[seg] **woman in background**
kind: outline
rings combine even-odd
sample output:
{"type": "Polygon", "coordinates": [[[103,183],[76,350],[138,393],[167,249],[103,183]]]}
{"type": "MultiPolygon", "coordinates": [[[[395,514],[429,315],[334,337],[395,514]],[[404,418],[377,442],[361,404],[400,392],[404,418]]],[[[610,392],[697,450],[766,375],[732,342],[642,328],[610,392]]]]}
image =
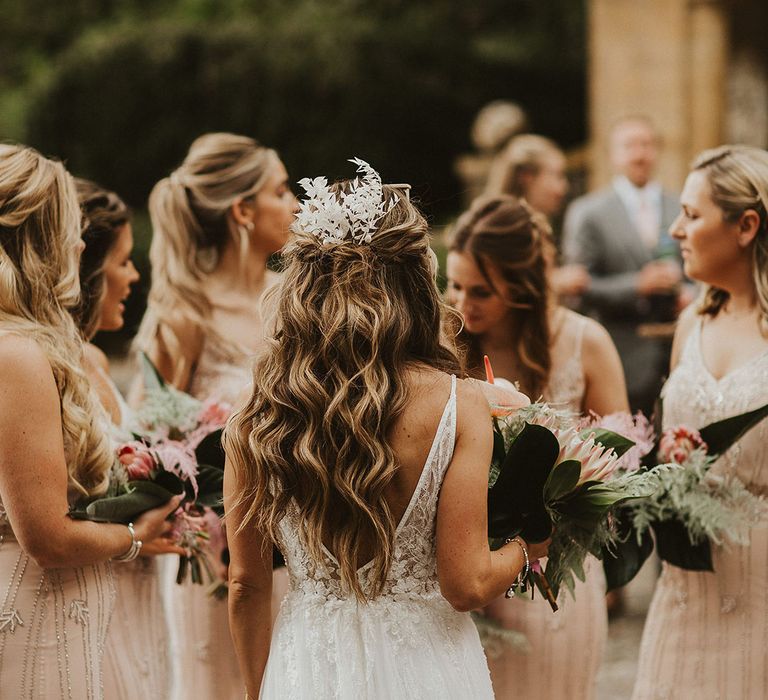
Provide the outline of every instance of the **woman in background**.
{"type": "MultiPolygon", "coordinates": [[[[545,137],[533,134],[523,134],[513,138],[494,160],[486,187],[486,194],[490,196],[509,195],[524,199],[536,211],[544,215],[550,223],[560,215],[569,187],[566,171],[567,162],[564,154],[555,142],[545,137]]],[[[549,270],[550,282],[555,293],[561,297],[576,297],[586,290],[590,282],[589,274],[582,265],[573,264],[560,266],[552,265],[549,270]]]]}
{"type": "MultiPolygon", "coordinates": [[[[297,203],[288,184],[286,170],[276,153],[247,137],[224,133],[210,133],[194,141],[182,165],[154,186],[149,203],[153,232],[150,254],[152,278],[147,311],[136,340],[137,347],[145,351],[167,381],[200,399],[213,398],[232,404],[251,383],[251,358],[263,347],[265,332],[261,304],[262,295],[279,277],[267,268],[267,260],[286,244],[297,203]]],[[[226,601],[209,596],[205,586],[172,583],[174,590],[169,601],[174,648],[181,665],[174,680],[176,698],[242,699],[243,685],[229,632],[226,601]]],[[[287,575],[282,568],[275,573],[275,609],[287,587],[287,575]]]]}
{"type": "Polygon", "coordinates": [[[103,494],[115,456],[106,434],[102,415],[81,367],[82,345],[70,311],[79,298],[78,263],[82,247],[79,207],[74,183],[64,167],[23,146],[0,145],[0,432],[0,589],[3,593],[0,620],[0,686],[4,697],[85,698],[100,700],[104,697],[102,659],[115,593],[110,559],[123,566],[170,529],[165,517],[178,506],[179,498],[145,513],[130,526],[75,520],[68,516],[70,506],[78,499],[103,494]]]}
{"type": "MultiPolygon", "coordinates": [[[[85,342],[85,371],[110,420],[108,431],[117,443],[131,440],[131,411],[111,378],[109,363],[105,354],[90,341],[98,331],[116,331],[124,326],[124,304],[139,276],[131,260],[133,237],[128,208],[118,196],[89,181],[78,179],[76,183],[84,224],[82,238],[85,244],[80,263],[81,299],[73,313],[85,342]]],[[[167,627],[162,603],[157,562],[154,555],[168,553],[184,554],[184,550],[168,541],[159,546],[145,546],[137,559],[115,570],[117,597],[105,649],[104,677],[105,695],[111,700],[145,700],[149,698],[167,698],[170,691],[170,665],[167,627]]]]}
{"type": "MultiPolygon", "coordinates": [[[[593,412],[602,415],[629,410],[620,357],[606,331],[596,322],[556,304],[548,280],[548,269],[555,255],[550,229],[544,217],[524,202],[512,196],[480,197],[456,224],[447,260],[449,299],[465,320],[459,339],[464,346],[470,373],[483,377],[482,356],[489,355],[497,375],[518,382],[522,392],[578,414],[593,412]]],[[[562,600],[562,609],[554,615],[544,600],[497,599],[486,608],[486,614],[508,629],[525,635],[530,649],[527,654],[510,647],[488,657],[496,698],[534,697],[546,700],[591,699],[607,633],[604,574],[597,559],[587,560],[586,582],[576,582],[575,599],[562,600]]]]}
{"type": "MultiPolygon", "coordinates": [[[[747,146],[725,146],[700,153],[694,162],[681,196],[682,211],[669,231],[680,244],[686,276],[705,285],[702,297],[682,313],[672,348],[672,372],[662,392],[664,428],[682,424],[694,429],[764,405],[768,397],[768,152],[747,146]]],[[[642,639],[634,700],[680,697],[717,698],[768,698],[768,625],[768,531],[764,523],[750,531],[750,544],[745,547],[712,545],[713,572],[686,571],[665,562],[649,610],[642,639]]],[[[746,434],[714,463],[711,474],[723,478],[739,478],[753,493],[768,494],[768,421],[764,421],[746,434]]]]}

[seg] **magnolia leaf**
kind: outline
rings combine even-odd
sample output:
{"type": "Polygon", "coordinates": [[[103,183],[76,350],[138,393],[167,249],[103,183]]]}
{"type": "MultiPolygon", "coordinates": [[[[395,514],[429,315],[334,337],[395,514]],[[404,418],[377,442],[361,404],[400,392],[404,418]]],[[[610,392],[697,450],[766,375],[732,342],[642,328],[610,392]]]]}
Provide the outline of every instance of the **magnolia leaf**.
{"type": "Polygon", "coordinates": [[[680,521],[671,519],[652,524],[656,542],[656,548],[659,558],[679,568],[694,571],[714,571],[710,544],[707,539],[692,544],[688,528],[680,521]]]}
{"type": "Polygon", "coordinates": [[[556,465],[553,468],[544,486],[544,501],[549,504],[565,496],[576,488],[581,472],[581,463],[576,460],[566,460],[556,465]]]}
{"type": "Polygon", "coordinates": [[[606,449],[613,449],[619,458],[635,445],[635,442],[615,432],[601,428],[588,428],[580,431],[580,437],[585,440],[592,436],[595,442],[600,444],[606,449]]]}
{"type": "Polygon", "coordinates": [[[512,444],[501,466],[499,475],[493,487],[488,491],[489,537],[507,537],[514,532],[520,533],[528,541],[542,541],[548,537],[552,526],[551,518],[546,509],[543,496],[544,486],[559,453],[559,445],[554,434],[542,426],[526,423],[524,428],[512,444]]]}
{"type": "Polygon", "coordinates": [[[614,520],[617,536],[616,541],[609,547],[604,547],[602,553],[603,566],[606,578],[607,590],[612,590],[622,587],[631,581],[636,575],[653,550],[653,539],[647,529],[640,537],[632,523],[631,515],[619,509],[614,515],[614,520]]]}
{"type": "Polygon", "coordinates": [[[749,430],[768,416],[768,403],[754,410],[715,422],[706,426],[699,431],[702,438],[707,445],[707,451],[710,456],[719,456],[743,436],[749,430]]]}
{"type": "Polygon", "coordinates": [[[89,503],[85,509],[84,518],[105,522],[126,523],[133,521],[141,514],[146,511],[166,503],[176,494],[172,491],[157,483],[150,481],[133,481],[128,484],[130,491],[119,496],[97,499],[89,503]]]}
{"type": "Polygon", "coordinates": [[[194,451],[198,464],[206,464],[223,471],[226,456],[222,444],[222,440],[223,428],[219,428],[206,435],[197,446],[194,451]]]}
{"type": "Polygon", "coordinates": [[[144,351],[139,353],[142,369],[144,385],[145,390],[162,390],[166,388],[166,383],[159,371],[144,351]]]}
{"type": "Polygon", "coordinates": [[[495,461],[499,463],[503,463],[506,453],[504,438],[498,426],[498,421],[494,420],[493,441],[492,461],[495,461]]]}

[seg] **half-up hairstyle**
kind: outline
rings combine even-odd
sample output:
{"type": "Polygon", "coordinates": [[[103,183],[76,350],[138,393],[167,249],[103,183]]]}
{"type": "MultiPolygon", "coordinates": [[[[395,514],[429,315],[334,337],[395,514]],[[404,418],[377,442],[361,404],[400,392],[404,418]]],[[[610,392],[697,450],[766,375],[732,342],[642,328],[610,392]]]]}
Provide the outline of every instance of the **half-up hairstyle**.
{"type": "Polygon", "coordinates": [[[82,216],[84,249],[80,259],[80,301],[72,312],[78,327],[86,340],[90,340],[97,333],[101,312],[101,303],[106,292],[104,269],[105,261],[116,242],[122,229],[130,220],[130,210],[117,194],[102,188],[91,181],[77,178],[75,180],[82,216]]]}
{"type": "MultiPolygon", "coordinates": [[[[201,336],[213,337],[226,348],[231,342],[218,334],[211,323],[211,303],[205,291],[205,283],[229,239],[235,236],[244,260],[249,246],[248,232],[235,226],[229,213],[236,200],[255,196],[264,185],[278,159],[276,153],[248,137],[225,133],[208,133],[195,140],[181,166],[157,183],[150,194],[149,209],[153,230],[150,257],[152,277],[147,310],[136,339],[137,349],[148,350],[157,342],[174,357],[184,357],[173,329],[182,325],[199,329],[201,336]]],[[[179,362],[176,379],[184,374],[186,368],[179,362]]]]}
{"type": "MultiPolygon", "coordinates": [[[[468,211],[460,217],[454,227],[449,251],[470,254],[490,287],[504,300],[510,309],[509,321],[513,326],[517,339],[513,352],[518,359],[521,373],[518,379],[523,392],[533,397],[539,397],[546,386],[551,369],[549,314],[552,298],[547,276],[548,261],[554,259],[554,247],[551,231],[545,217],[529,207],[525,201],[512,196],[481,197],[475,200],[468,211]],[[504,282],[504,289],[496,289],[487,271],[492,265],[498,271],[504,282]]],[[[482,377],[482,361],[479,340],[463,329],[458,339],[466,354],[469,374],[482,377]]]]}
{"type": "Polygon", "coordinates": [[[32,338],[40,345],[48,357],[60,397],[64,447],[70,487],[84,495],[96,494],[104,488],[113,458],[106,435],[101,427],[99,405],[91,396],[88,382],[81,366],[82,346],[74,321],[69,311],[77,302],[79,293],[78,272],[78,248],[81,230],[80,212],[74,182],[61,163],[48,160],[31,148],[13,145],[0,145],[0,328],[4,332],[32,338]]]}
{"type": "Polygon", "coordinates": [[[485,191],[488,196],[504,195],[525,196],[525,177],[538,175],[542,168],[544,160],[548,155],[561,155],[561,151],[555,142],[545,137],[534,134],[523,134],[513,138],[509,143],[496,157],[491,166],[485,191]]]}
{"type": "MultiPolygon", "coordinates": [[[[755,147],[726,145],[702,152],[692,164],[692,170],[704,172],[710,186],[712,199],[722,212],[726,222],[737,222],[745,211],[752,210],[758,214],[760,220],[759,227],[752,246],[752,275],[759,307],[762,315],[763,328],[768,328],[768,152],[755,147]]],[[[715,317],[722,309],[731,296],[725,290],[709,286],[705,290],[699,313],[715,317]]]]}
{"type": "MultiPolygon", "coordinates": [[[[313,235],[300,232],[284,254],[286,263],[281,284],[273,290],[277,298],[274,339],[254,366],[254,391],[247,405],[230,420],[225,436],[226,451],[245,488],[236,506],[244,515],[241,527],[256,526],[278,543],[278,524],[292,502],[300,513],[305,544],[314,561],[324,561],[324,542],[340,562],[341,585],[363,601],[381,594],[392,559],[396,524],[384,496],[399,464],[388,442],[392,427],[405,408],[408,397],[404,377],[407,367],[420,364],[455,373],[460,365],[454,353],[442,344],[440,326],[443,304],[435,282],[435,270],[425,219],[401,190],[384,184],[382,202],[397,201],[378,223],[370,244],[322,243],[313,235]],[[364,590],[355,572],[366,550],[375,552],[371,569],[371,590],[364,590]]],[[[350,188],[349,181],[331,187],[335,195],[350,188]]]]}

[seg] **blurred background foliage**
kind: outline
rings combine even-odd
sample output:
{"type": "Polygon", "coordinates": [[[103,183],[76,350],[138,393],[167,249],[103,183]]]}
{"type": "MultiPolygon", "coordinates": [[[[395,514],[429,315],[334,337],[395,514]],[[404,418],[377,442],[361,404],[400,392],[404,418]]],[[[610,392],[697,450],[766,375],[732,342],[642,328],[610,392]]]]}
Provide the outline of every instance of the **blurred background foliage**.
{"type": "MultiPolygon", "coordinates": [[[[180,162],[193,138],[206,131],[225,130],[251,135],[279,151],[293,180],[309,175],[349,176],[352,167],[344,161],[355,154],[373,163],[387,181],[410,182],[428,215],[439,224],[454,216],[461,205],[461,187],[452,170],[455,156],[470,150],[469,128],[479,108],[493,99],[511,99],[527,111],[531,127],[569,148],[585,138],[585,4],[583,0],[476,0],[470,4],[443,0],[72,0],[63,4],[42,0],[0,0],[0,138],[25,142],[66,161],[70,171],[116,190],[137,212],[136,232],[138,262],[146,271],[145,258],[150,232],[143,209],[151,186],[180,162]]],[[[128,320],[135,323],[142,310],[138,299],[128,320]]]]}

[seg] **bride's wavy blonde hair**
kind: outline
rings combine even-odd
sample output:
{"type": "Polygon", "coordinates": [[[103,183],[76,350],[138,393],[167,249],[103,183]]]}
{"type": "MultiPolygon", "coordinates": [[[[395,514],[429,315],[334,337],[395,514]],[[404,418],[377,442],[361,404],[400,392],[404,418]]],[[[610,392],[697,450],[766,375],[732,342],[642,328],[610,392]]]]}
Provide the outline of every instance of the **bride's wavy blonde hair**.
{"type": "Polygon", "coordinates": [[[64,443],[70,486],[87,496],[103,490],[113,458],[106,434],[100,427],[98,405],[92,398],[88,382],[81,366],[82,346],[74,321],[68,310],[78,302],[80,288],[78,278],[78,243],[80,239],[80,211],[74,182],[61,163],[48,160],[31,148],[0,143],[0,329],[34,339],[42,347],[50,362],[61,400],[61,415],[64,443]]]}
{"type": "MultiPolygon", "coordinates": [[[[392,427],[409,400],[404,374],[409,366],[421,364],[456,373],[460,364],[452,350],[441,344],[441,319],[444,309],[435,281],[434,257],[429,247],[427,222],[401,190],[384,185],[383,202],[394,196],[398,203],[381,219],[369,244],[322,244],[312,235],[300,233],[284,253],[286,264],[281,285],[276,288],[276,332],[266,352],[255,364],[253,394],[245,407],[231,418],[225,434],[225,448],[243,486],[235,507],[243,513],[242,526],[257,526],[278,544],[277,527],[292,500],[301,514],[302,537],[313,560],[322,562],[324,542],[339,560],[342,585],[362,600],[380,595],[392,560],[396,523],[384,496],[399,464],[388,441],[392,427]],[[372,590],[365,592],[355,573],[359,562],[372,547],[374,554],[371,569],[372,590]]],[[[348,191],[349,182],[334,185],[334,192],[348,191]]]]}
{"type": "MultiPolygon", "coordinates": [[[[230,211],[235,201],[256,195],[264,185],[279,159],[276,153],[248,137],[227,133],[208,133],[193,142],[183,163],[167,177],[160,180],[150,194],[149,209],[153,232],[150,254],[152,277],[147,308],[135,341],[136,349],[147,350],[158,342],[173,357],[184,358],[175,330],[179,325],[195,327],[203,337],[212,337],[227,348],[231,341],[219,335],[211,322],[211,304],[204,285],[226,243],[234,236],[244,260],[249,244],[248,231],[238,229],[231,220],[230,211]]],[[[173,382],[187,370],[180,360],[173,382]]]]}

